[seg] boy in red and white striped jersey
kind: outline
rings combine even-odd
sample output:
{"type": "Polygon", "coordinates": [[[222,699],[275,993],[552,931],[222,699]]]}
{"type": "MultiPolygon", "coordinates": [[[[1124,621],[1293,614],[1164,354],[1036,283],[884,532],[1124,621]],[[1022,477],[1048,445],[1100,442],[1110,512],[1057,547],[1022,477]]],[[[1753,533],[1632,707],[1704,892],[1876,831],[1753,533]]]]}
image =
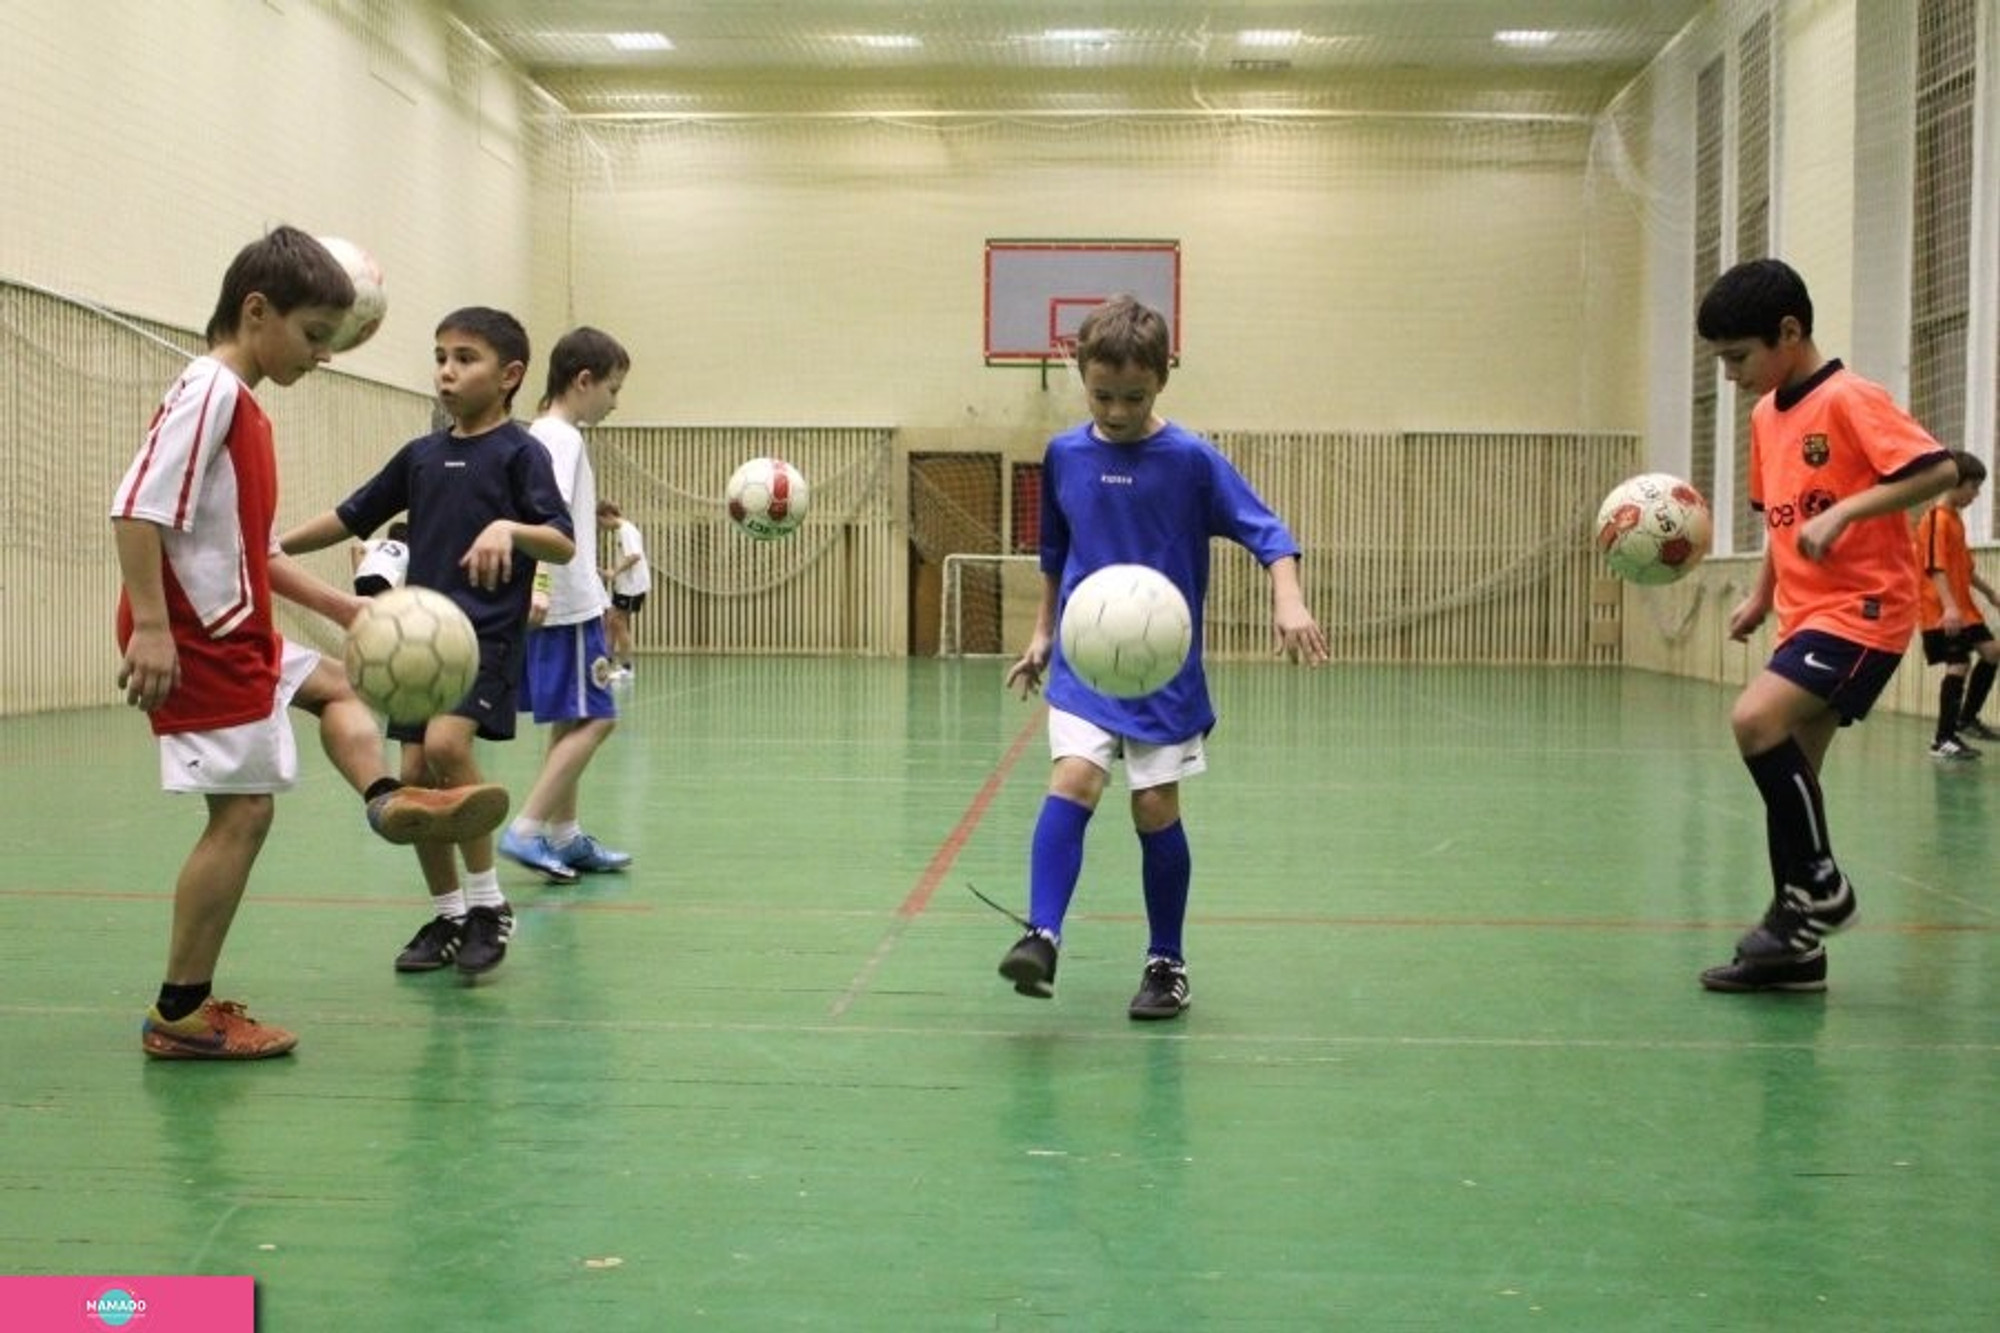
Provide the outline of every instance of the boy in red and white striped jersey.
{"type": "Polygon", "coordinates": [[[273,617],[273,592],[345,624],[362,600],[319,579],[276,551],[277,472],[271,424],[251,394],[264,380],[289,386],[330,358],[330,340],[355,296],[350,278],[320,242],[295,228],[280,227],[242,249],[227,271],[207,332],[208,347],[170,387],[113,499],[111,516],[123,587],[118,610],[119,681],[127,702],[145,712],[158,741],[163,788],[204,796],[208,821],[177,878],[165,981],[142,1025],[142,1050],[160,1058],[245,1059],[283,1054],[296,1044],[291,1032],[250,1019],[240,1004],[212,996],[213,977],[226,936],[273,817],[273,795],[294,786],[299,768],[286,705],[317,715],[323,748],[344,777],[364,796],[369,823],[390,842],[455,841],[492,829],[506,813],[507,793],[494,785],[439,791],[403,787],[383,766],[381,733],[337,664],[278,636],[273,617]]]}

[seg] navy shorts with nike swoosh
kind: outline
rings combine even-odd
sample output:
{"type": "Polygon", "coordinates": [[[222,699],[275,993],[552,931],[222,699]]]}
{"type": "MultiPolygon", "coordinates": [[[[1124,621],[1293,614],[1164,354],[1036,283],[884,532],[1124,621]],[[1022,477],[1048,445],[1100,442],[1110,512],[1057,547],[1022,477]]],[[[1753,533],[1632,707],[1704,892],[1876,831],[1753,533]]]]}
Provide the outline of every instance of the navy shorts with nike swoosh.
{"type": "Polygon", "coordinates": [[[1864,718],[1891,680],[1902,659],[1902,654],[1864,646],[1823,631],[1803,630],[1780,643],[1767,664],[1767,669],[1824,699],[1839,715],[1843,727],[1864,718]]]}

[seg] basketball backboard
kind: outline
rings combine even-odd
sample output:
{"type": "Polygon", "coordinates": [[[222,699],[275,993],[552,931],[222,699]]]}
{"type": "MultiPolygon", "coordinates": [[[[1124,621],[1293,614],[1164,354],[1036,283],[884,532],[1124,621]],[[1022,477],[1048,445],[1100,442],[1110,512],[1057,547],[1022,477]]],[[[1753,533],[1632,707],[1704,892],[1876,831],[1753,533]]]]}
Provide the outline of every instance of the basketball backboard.
{"type": "Polygon", "coordinates": [[[1177,365],[1181,343],[1179,242],[1170,240],[988,239],[985,254],[985,360],[988,365],[1043,365],[1066,358],[1079,325],[1090,309],[1117,295],[1128,294],[1161,312],[1172,330],[1172,357],[1177,365]]]}

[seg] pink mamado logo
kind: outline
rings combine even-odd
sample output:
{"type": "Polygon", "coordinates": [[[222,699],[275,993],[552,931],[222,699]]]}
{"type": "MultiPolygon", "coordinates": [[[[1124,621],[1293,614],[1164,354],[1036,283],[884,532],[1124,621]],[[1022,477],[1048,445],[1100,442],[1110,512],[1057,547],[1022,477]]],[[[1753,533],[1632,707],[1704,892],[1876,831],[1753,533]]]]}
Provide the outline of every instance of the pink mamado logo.
{"type": "Polygon", "coordinates": [[[127,1327],[144,1319],[147,1305],[143,1298],[119,1287],[112,1287],[94,1297],[86,1298],[84,1304],[86,1316],[100,1326],[107,1328],[127,1327]]]}

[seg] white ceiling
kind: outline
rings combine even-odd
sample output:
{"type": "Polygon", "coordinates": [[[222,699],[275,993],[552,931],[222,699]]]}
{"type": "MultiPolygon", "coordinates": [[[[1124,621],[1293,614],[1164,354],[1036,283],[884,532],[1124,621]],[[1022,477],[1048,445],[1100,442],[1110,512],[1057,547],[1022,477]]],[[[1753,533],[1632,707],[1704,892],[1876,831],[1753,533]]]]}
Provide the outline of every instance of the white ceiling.
{"type": "Polygon", "coordinates": [[[1388,110],[1582,115],[1598,109],[1647,64],[1711,0],[1050,0],[445,0],[448,11],[471,32],[578,115],[1071,113],[1225,110],[1270,112],[1388,110]],[[673,49],[620,51],[607,39],[611,33],[660,33],[673,49]],[[1496,31],[1551,33],[1541,46],[1502,46],[1496,31]],[[1244,39],[1245,32],[1297,34],[1275,45],[1244,39]]]}

